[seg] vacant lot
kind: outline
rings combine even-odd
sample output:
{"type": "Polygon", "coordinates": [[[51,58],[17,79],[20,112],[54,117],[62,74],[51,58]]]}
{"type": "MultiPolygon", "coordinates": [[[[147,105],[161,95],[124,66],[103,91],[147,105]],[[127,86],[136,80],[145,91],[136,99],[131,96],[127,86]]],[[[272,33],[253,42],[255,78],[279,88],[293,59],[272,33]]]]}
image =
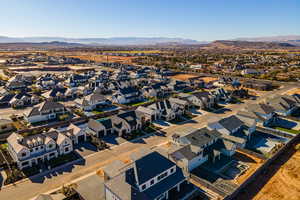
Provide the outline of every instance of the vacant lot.
{"type": "Polygon", "coordinates": [[[294,147],[291,147],[287,152],[275,161],[269,167],[264,174],[260,176],[248,186],[245,191],[240,193],[236,199],[244,199],[267,200],[299,200],[300,194],[300,173],[300,150],[296,151],[294,147]]]}
{"type": "Polygon", "coordinates": [[[214,77],[201,77],[202,80],[206,83],[212,82],[218,80],[218,78],[214,77]]]}
{"type": "Polygon", "coordinates": [[[258,200],[262,200],[266,199],[271,200],[299,200],[300,198],[300,173],[299,175],[300,169],[300,152],[298,149],[292,156],[276,173],[261,190],[254,198],[254,199],[258,200]]]}
{"type": "Polygon", "coordinates": [[[117,62],[121,63],[132,64],[132,60],[138,57],[134,57],[116,56],[111,56],[101,55],[95,52],[87,52],[89,53],[83,52],[48,52],[48,55],[55,56],[64,56],[68,57],[79,58],[83,60],[88,60],[98,62],[117,62]]]}
{"type": "Polygon", "coordinates": [[[178,74],[170,77],[177,80],[185,81],[189,80],[187,79],[198,77],[197,75],[189,74],[178,74]]]}

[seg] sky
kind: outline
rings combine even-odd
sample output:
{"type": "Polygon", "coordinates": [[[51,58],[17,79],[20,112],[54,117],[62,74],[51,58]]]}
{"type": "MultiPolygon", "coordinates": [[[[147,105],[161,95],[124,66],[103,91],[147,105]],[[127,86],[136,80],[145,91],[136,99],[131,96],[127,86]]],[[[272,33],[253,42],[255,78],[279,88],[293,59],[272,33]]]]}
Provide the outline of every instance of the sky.
{"type": "Polygon", "coordinates": [[[232,39],[242,37],[255,37],[285,35],[300,35],[300,0],[0,0],[0,36],[18,37],[47,36],[80,38],[95,37],[178,37],[198,40],[201,41],[210,41],[220,39],[232,39]]]}

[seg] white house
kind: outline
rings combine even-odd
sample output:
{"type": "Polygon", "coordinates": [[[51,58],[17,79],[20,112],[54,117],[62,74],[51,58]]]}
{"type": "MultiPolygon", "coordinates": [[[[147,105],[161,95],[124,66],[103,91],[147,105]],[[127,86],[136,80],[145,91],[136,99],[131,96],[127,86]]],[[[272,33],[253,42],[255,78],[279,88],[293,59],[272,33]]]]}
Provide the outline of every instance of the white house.
{"type": "Polygon", "coordinates": [[[56,130],[50,130],[49,132],[40,134],[32,135],[24,137],[16,133],[12,133],[7,139],[8,145],[8,150],[13,159],[17,164],[20,169],[27,168],[25,167],[30,167],[33,165],[37,165],[41,162],[55,158],[61,155],[67,154],[73,151],[73,144],[71,139],[66,135],[56,130]]]}

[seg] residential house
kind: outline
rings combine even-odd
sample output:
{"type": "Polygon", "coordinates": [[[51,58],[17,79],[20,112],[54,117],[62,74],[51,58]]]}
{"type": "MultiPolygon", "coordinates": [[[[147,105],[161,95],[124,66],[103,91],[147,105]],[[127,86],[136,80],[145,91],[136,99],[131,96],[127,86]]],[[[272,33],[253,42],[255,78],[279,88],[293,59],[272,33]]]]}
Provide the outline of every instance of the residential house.
{"type": "Polygon", "coordinates": [[[268,90],[272,90],[273,86],[272,83],[268,82],[259,81],[255,80],[256,81],[250,80],[246,80],[248,81],[244,81],[242,84],[243,87],[248,88],[259,90],[267,91],[268,90]]]}
{"type": "Polygon", "coordinates": [[[172,143],[176,145],[175,151],[169,152],[169,157],[179,166],[186,172],[190,172],[194,169],[198,167],[202,164],[208,161],[213,163],[218,160],[219,160],[221,156],[231,157],[235,152],[236,146],[233,142],[226,140],[221,137],[222,134],[215,130],[210,130],[206,128],[199,129],[187,128],[183,129],[185,130],[177,130],[172,136],[172,143]]]}
{"type": "Polygon", "coordinates": [[[46,99],[50,101],[64,101],[66,99],[66,95],[65,94],[67,90],[67,88],[63,87],[56,87],[42,94],[42,96],[46,99]]]}
{"type": "Polygon", "coordinates": [[[13,124],[13,121],[8,119],[0,119],[0,133],[8,132],[14,130],[15,128],[13,124]]]}
{"type": "Polygon", "coordinates": [[[57,102],[50,101],[46,101],[32,108],[30,111],[26,116],[27,120],[31,123],[41,122],[44,121],[58,119],[56,118],[60,115],[68,114],[69,113],[67,109],[61,104],[57,102]]]}
{"type": "Polygon", "coordinates": [[[266,105],[267,104],[273,108],[274,108],[274,112],[275,112],[280,115],[287,116],[291,115],[292,114],[300,108],[300,99],[298,96],[294,95],[295,96],[287,95],[276,95],[276,96],[272,98],[268,98],[266,101],[266,105]]]}
{"type": "Polygon", "coordinates": [[[61,155],[67,154],[73,151],[73,146],[72,141],[69,137],[62,133],[56,130],[51,130],[46,133],[37,134],[24,137],[16,133],[12,133],[7,139],[8,145],[8,150],[13,159],[17,164],[20,169],[28,167],[32,167],[33,165],[37,165],[41,162],[55,158],[61,155]]]}
{"type": "Polygon", "coordinates": [[[164,100],[159,102],[156,102],[148,106],[147,107],[147,108],[155,111],[156,115],[156,119],[160,119],[168,121],[170,121],[174,119],[179,116],[180,116],[184,113],[184,109],[183,109],[178,105],[173,103],[173,104],[167,99],[164,100]]]}
{"type": "MultiPolygon", "coordinates": [[[[236,144],[241,148],[245,147],[247,140],[248,142],[251,138],[252,133],[254,133],[256,129],[256,121],[253,119],[238,115],[232,115],[230,116],[222,119],[208,124],[207,127],[210,130],[216,130],[222,134],[224,135],[228,135],[244,139],[239,141],[244,141],[241,143],[236,144]]],[[[239,140],[235,140],[231,142],[235,142],[239,140]]]]}
{"type": "Polygon", "coordinates": [[[78,74],[71,74],[68,80],[69,85],[72,87],[80,85],[86,83],[88,81],[88,77],[84,75],[78,74]]]}
{"type": "Polygon", "coordinates": [[[97,120],[90,119],[88,123],[87,132],[87,133],[100,138],[111,134],[114,134],[120,137],[120,136],[124,136],[131,133],[132,131],[137,130],[142,128],[142,117],[138,115],[139,114],[134,111],[127,111],[129,112],[124,112],[117,115],[114,115],[108,118],[105,118],[97,120]]]}
{"type": "Polygon", "coordinates": [[[133,103],[135,102],[142,101],[143,99],[143,98],[140,91],[137,88],[133,87],[129,87],[125,88],[120,88],[117,92],[113,94],[112,98],[112,102],[114,103],[123,104],[133,103]]]}
{"type": "Polygon", "coordinates": [[[10,106],[14,108],[18,108],[26,106],[38,104],[40,102],[40,98],[39,97],[35,95],[31,95],[27,93],[23,92],[16,94],[9,102],[10,106]]]}
{"type": "Polygon", "coordinates": [[[1,107],[5,107],[10,106],[10,104],[11,98],[12,100],[15,95],[14,93],[6,93],[8,94],[4,94],[3,96],[0,96],[0,105],[1,107]]]}
{"type": "Polygon", "coordinates": [[[182,200],[188,198],[195,190],[194,186],[188,183],[187,179],[180,168],[176,166],[176,164],[166,158],[158,152],[148,150],[150,151],[139,152],[131,155],[133,162],[129,164],[119,162],[115,162],[104,168],[105,184],[104,182],[105,194],[105,200],[129,200],[133,199],[138,200],[151,200],[174,199],[182,200]]]}
{"type": "Polygon", "coordinates": [[[107,106],[111,104],[111,102],[103,95],[98,93],[94,93],[87,96],[85,96],[81,99],[79,99],[75,100],[77,106],[81,108],[85,111],[91,111],[97,108],[99,108],[107,106]]]}
{"type": "Polygon", "coordinates": [[[184,94],[182,93],[178,94],[178,98],[179,98],[183,99],[187,101],[191,104],[201,109],[213,109],[217,104],[217,99],[216,95],[212,94],[209,92],[203,91],[205,92],[197,92],[190,94],[184,94]]]}
{"type": "Polygon", "coordinates": [[[278,116],[275,111],[275,109],[271,106],[267,104],[261,103],[257,103],[259,104],[248,104],[248,106],[244,109],[238,112],[238,115],[253,119],[254,119],[260,124],[263,126],[269,126],[276,125],[276,124],[278,120],[278,116]]]}

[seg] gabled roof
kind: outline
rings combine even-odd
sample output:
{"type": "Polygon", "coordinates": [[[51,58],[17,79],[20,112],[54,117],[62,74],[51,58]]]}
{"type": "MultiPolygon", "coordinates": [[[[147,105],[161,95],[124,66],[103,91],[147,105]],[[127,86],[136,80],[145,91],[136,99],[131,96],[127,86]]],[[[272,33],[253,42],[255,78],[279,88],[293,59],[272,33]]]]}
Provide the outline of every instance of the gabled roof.
{"type": "Polygon", "coordinates": [[[134,162],[134,168],[136,175],[137,181],[140,185],[146,182],[174,166],[175,166],[175,164],[157,152],[153,151],[155,152],[150,153],[139,159],[134,162]],[[155,163],[155,165],[152,164],[155,163]]]}
{"type": "Polygon", "coordinates": [[[217,122],[220,124],[226,129],[230,131],[232,131],[242,126],[243,124],[244,126],[244,122],[240,120],[237,116],[233,115],[232,116],[225,118],[222,119],[217,122]]]}

